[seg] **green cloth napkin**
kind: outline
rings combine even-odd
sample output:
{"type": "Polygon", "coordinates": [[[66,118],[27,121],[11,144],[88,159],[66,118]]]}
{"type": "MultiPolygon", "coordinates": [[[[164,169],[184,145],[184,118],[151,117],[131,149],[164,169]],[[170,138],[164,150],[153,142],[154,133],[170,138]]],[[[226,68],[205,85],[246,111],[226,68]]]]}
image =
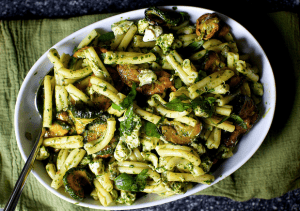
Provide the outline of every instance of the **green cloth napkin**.
{"type": "MultiPolygon", "coordinates": [[[[274,121],[267,137],[261,147],[249,161],[233,174],[215,185],[204,190],[199,194],[228,197],[239,201],[243,201],[253,198],[261,198],[268,199],[280,196],[289,191],[300,187],[300,136],[300,112],[299,108],[300,100],[300,80],[299,76],[300,70],[300,49],[299,20],[297,14],[286,12],[279,12],[270,14],[258,15],[248,23],[246,17],[240,20],[254,35],[262,45],[271,61],[277,83],[278,101],[274,121]]],[[[10,195],[14,185],[22,169],[24,164],[17,146],[13,124],[15,103],[19,89],[27,73],[39,57],[57,42],[74,32],[90,24],[115,14],[100,14],[64,19],[22,20],[0,21],[0,135],[0,207],[4,207],[10,195]]],[[[28,179],[16,210],[84,210],[89,210],[67,202],[54,195],[41,185],[31,174],[28,179]]]]}

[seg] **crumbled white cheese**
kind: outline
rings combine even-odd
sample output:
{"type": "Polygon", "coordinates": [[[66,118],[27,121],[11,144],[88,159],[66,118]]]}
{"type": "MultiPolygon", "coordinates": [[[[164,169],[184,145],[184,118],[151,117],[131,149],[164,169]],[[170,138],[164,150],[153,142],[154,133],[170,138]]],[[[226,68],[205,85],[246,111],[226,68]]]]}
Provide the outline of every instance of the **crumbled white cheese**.
{"type": "Polygon", "coordinates": [[[114,154],[115,159],[118,161],[122,161],[127,160],[131,153],[131,149],[127,147],[125,142],[121,140],[120,140],[117,146],[116,147],[114,154]]]}
{"type": "Polygon", "coordinates": [[[140,34],[144,34],[145,33],[145,29],[149,26],[149,22],[148,21],[144,19],[140,19],[138,22],[138,33],[140,34]]]}
{"type": "MultiPolygon", "coordinates": [[[[129,135],[125,133],[120,137],[120,141],[124,141],[128,147],[129,146],[131,148],[135,148],[139,146],[140,145],[140,141],[139,137],[140,135],[140,131],[139,131],[142,125],[141,120],[141,118],[137,115],[135,114],[133,119],[134,120],[132,121],[137,123],[135,127],[131,133],[130,135],[129,135]]],[[[119,119],[120,121],[120,118],[119,119]]]]}
{"type": "Polygon", "coordinates": [[[111,28],[114,33],[115,36],[120,35],[125,33],[129,30],[130,26],[134,24],[134,22],[126,20],[122,20],[122,21],[117,22],[113,24],[112,24],[111,28]]]}
{"type": "Polygon", "coordinates": [[[89,163],[89,167],[92,172],[97,176],[97,175],[101,175],[102,174],[104,170],[104,166],[103,161],[101,158],[94,158],[93,162],[89,163]]]}
{"type": "Polygon", "coordinates": [[[158,40],[157,39],[163,32],[163,31],[162,27],[158,26],[150,26],[145,29],[145,34],[143,38],[144,43],[145,42],[152,41],[158,40]]]}
{"type": "Polygon", "coordinates": [[[147,85],[145,84],[150,84],[157,80],[157,77],[155,73],[151,70],[145,69],[147,70],[141,70],[141,71],[138,77],[140,82],[140,86],[147,85]]]}

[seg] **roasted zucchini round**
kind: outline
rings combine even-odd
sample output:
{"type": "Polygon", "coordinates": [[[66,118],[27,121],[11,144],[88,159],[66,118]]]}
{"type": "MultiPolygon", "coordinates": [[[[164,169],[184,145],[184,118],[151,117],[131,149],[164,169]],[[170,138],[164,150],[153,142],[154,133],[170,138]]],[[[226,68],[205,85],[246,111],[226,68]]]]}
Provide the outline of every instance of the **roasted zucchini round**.
{"type": "Polygon", "coordinates": [[[68,170],[63,178],[63,182],[66,190],[70,195],[70,196],[76,200],[82,200],[86,197],[85,196],[90,194],[94,188],[93,181],[94,178],[92,174],[87,171],[87,169],[79,167],[75,167],[77,168],[72,168],[68,170]]]}

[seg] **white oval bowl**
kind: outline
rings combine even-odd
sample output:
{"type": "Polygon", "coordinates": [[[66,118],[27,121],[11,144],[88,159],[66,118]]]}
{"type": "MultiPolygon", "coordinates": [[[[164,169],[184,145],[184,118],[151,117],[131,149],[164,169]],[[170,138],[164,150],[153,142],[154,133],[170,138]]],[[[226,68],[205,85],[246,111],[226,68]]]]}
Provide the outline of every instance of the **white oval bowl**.
{"type": "MultiPolygon", "coordinates": [[[[263,109],[262,110],[262,116],[249,133],[243,136],[237,147],[233,156],[223,162],[219,168],[213,173],[216,179],[211,185],[213,185],[230,175],[243,165],[257,150],[267,135],[273,119],[275,109],[276,97],[275,81],[271,66],[265,53],[260,45],[247,29],[234,20],[220,13],[210,10],[201,8],[186,6],[177,6],[177,11],[181,11],[188,12],[194,23],[202,14],[215,12],[224,21],[231,27],[232,34],[236,38],[239,50],[244,53],[250,54],[251,62],[259,68],[262,72],[260,81],[264,84],[264,94],[262,100],[263,109]]],[[[35,111],[34,98],[40,82],[52,66],[47,57],[47,51],[40,58],[33,66],[27,75],[23,83],[19,92],[15,108],[15,116],[14,120],[15,128],[15,132],[19,149],[23,159],[26,161],[30,153],[34,143],[25,137],[25,133],[30,133],[35,140],[39,129],[42,127],[40,117],[35,111]]],[[[99,202],[92,199],[85,199],[82,203],[73,199],[65,192],[63,188],[56,190],[50,187],[51,181],[41,161],[37,161],[32,172],[39,182],[46,188],[54,194],[63,199],[74,204],[95,209],[119,210],[143,208],[158,205],[177,200],[198,192],[210,186],[199,184],[184,194],[164,198],[154,194],[149,194],[145,197],[140,198],[132,206],[121,205],[106,207],[101,206],[99,202]]],[[[96,29],[105,32],[111,31],[111,24],[120,20],[128,19],[135,20],[140,19],[144,17],[144,9],[140,9],[111,17],[92,24],[68,36],[52,47],[58,50],[59,54],[66,53],[72,55],[72,51],[91,30],[96,29]]],[[[172,9],[172,6],[160,7],[163,8],[172,9]]]]}

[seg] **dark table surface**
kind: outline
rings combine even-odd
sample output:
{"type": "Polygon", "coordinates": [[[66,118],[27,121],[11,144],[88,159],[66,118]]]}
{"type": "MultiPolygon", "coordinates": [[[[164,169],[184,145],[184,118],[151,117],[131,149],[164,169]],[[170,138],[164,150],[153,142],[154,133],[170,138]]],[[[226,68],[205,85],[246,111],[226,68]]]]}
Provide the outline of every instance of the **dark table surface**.
{"type": "MultiPolygon", "coordinates": [[[[61,18],[78,16],[90,14],[117,12],[124,12],[137,9],[144,8],[155,5],[173,5],[175,1],[167,0],[166,1],[160,0],[137,1],[131,0],[60,0],[53,1],[47,0],[0,0],[0,20],[23,19],[56,18],[61,18]]],[[[238,202],[224,197],[202,196],[190,196],[183,199],[158,206],[143,209],[139,209],[144,211],[165,210],[197,210],[201,211],[212,210],[218,211],[219,210],[239,210],[300,210],[300,189],[286,193],[280,197],[268,200],[260,199],[253,199],[243,202],[238,202]]],[[[223,13],[239,21],[243,24],[243,21],[249,24],[253,16],[253,12],[263,14],[270,12],[285,11],[291,11],[299,14],[300,9],[299,4],[299,0],[253,0],[203,1],[185,0],[183,5],[192,6],[196,6],[213,10],[223,13]]],[[[175,4],[183,3],[181,1],[175,4]]]]}

